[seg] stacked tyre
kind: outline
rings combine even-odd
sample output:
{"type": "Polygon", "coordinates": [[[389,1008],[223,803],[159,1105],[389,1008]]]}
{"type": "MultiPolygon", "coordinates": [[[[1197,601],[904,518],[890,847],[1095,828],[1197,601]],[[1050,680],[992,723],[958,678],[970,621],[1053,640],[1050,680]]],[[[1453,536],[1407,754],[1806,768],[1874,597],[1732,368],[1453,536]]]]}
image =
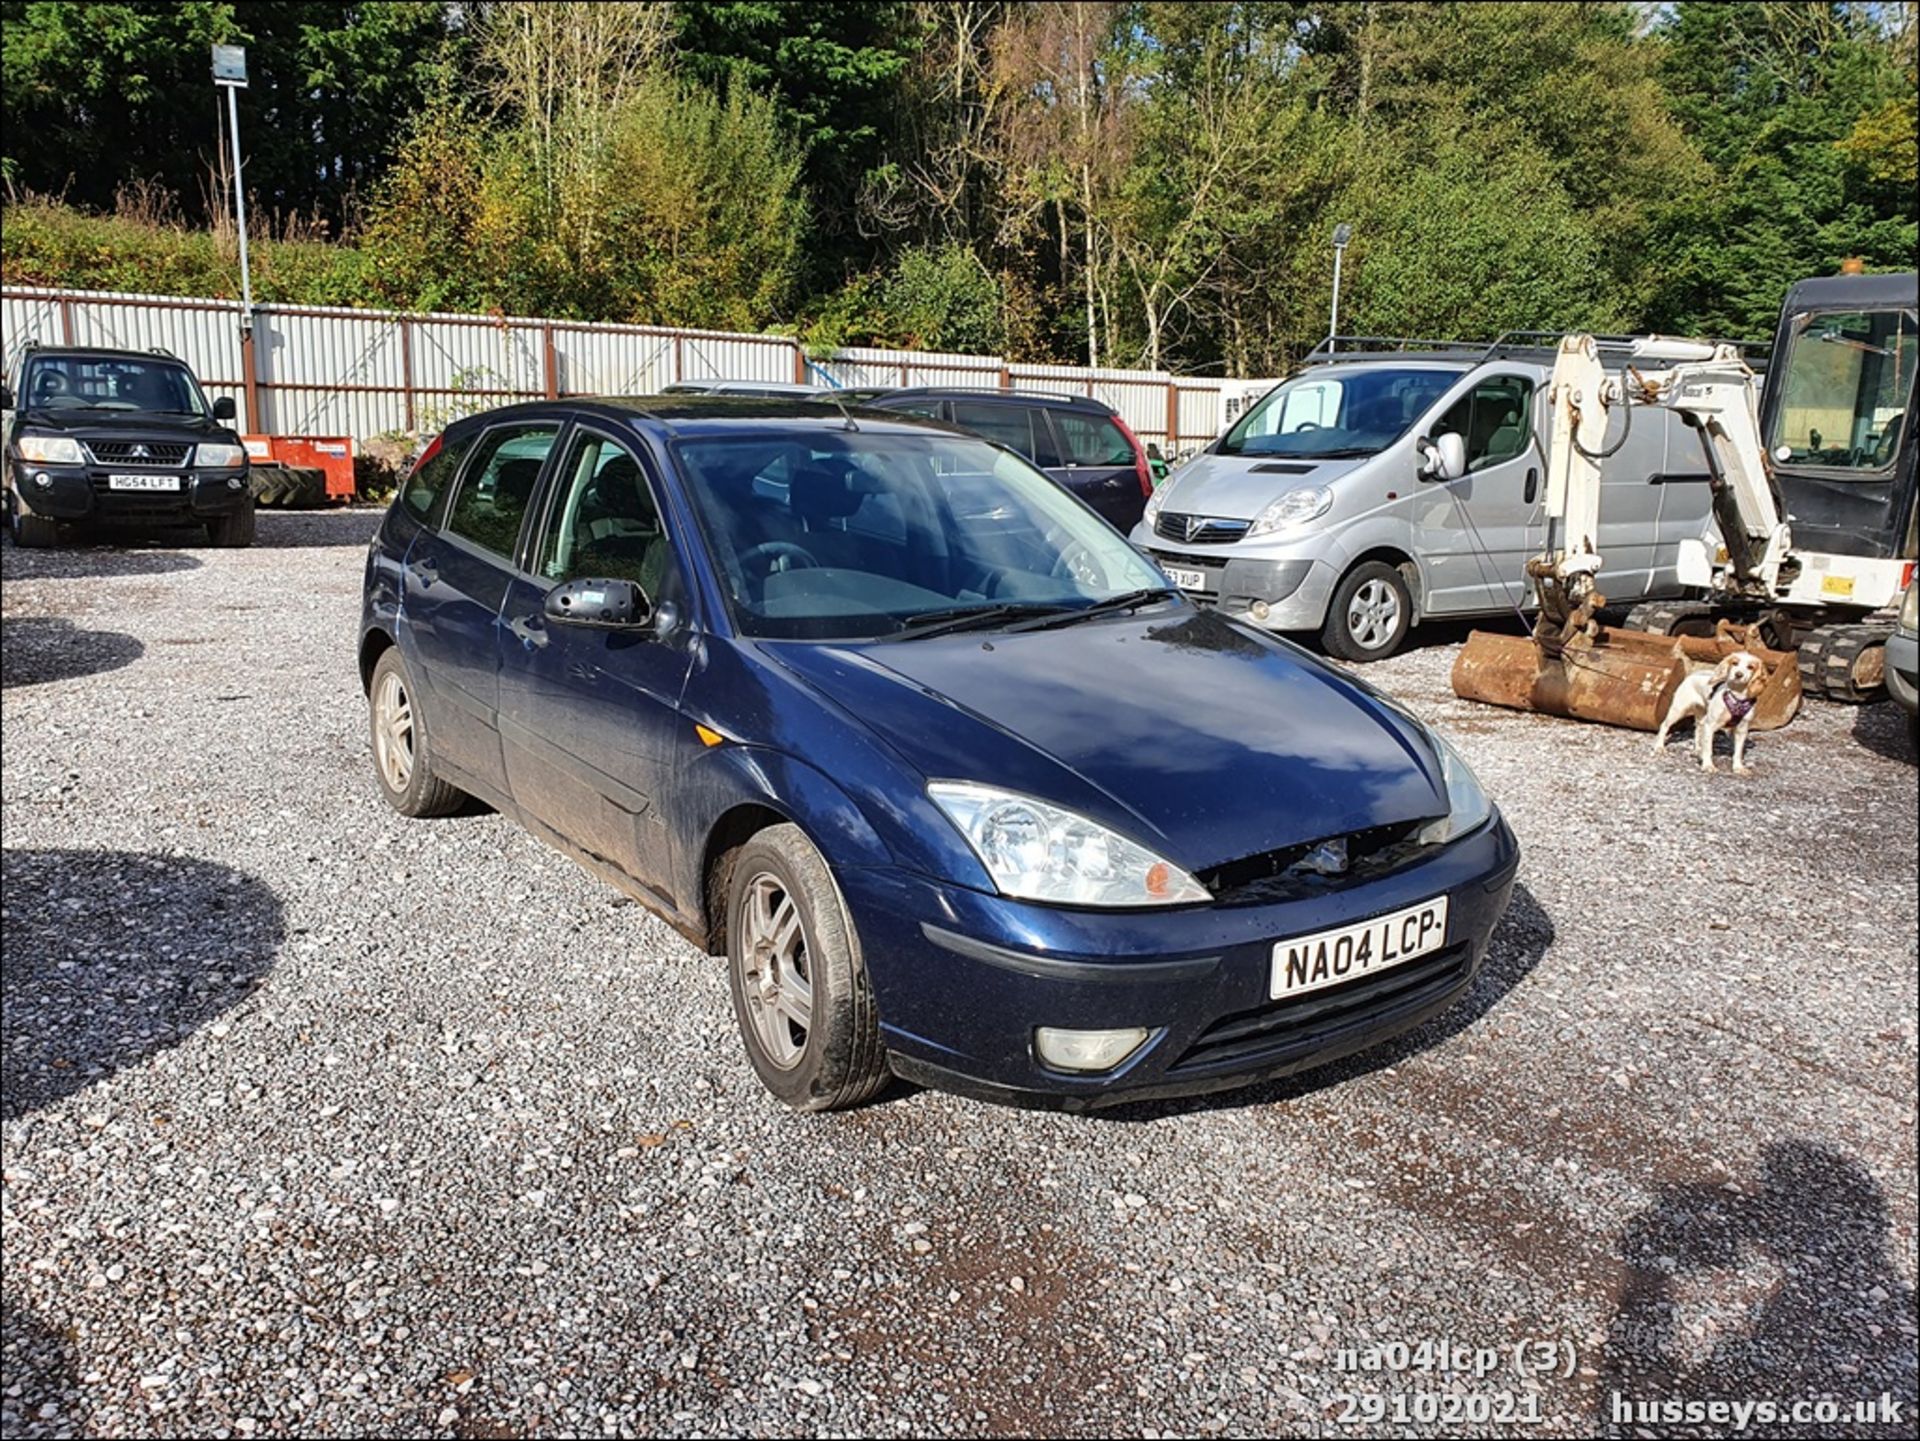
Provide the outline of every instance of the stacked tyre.
{"type": "Polygon", "coordinates": [[[251,467],[251,483],[256,504],[268,508],[297,509],[318,508],[327,502],[326,475],[320,468],[267,464],[251,467]]]}

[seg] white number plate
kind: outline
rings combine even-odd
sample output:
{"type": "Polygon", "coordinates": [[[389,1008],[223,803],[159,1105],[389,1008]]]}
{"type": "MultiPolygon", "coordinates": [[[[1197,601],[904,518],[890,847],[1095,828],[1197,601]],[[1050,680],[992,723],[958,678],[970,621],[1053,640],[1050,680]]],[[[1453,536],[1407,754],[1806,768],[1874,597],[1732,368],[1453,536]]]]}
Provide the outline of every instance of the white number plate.
{"type": "Polygon", "coordinates": [[[1354,980],[1436,951],[1446,944],[1448,899],[1444,896],[1360,924],[1278,942],[1273,945],[1270,996],[1278,1000],[1354,980]]]}
{"type": "Polygon", "coordinates": [[[178,477],[168,475],[124,474],[110,474],[108,478],[109,489],[120,491],[178,491],[180,483],[178,477]]]}
{"type": "Polygon", "coordinates": [[[1209,590],[1206,571],[1180,568],[1171,566],[1162,566],[1170,580],[1179,588],[1190,591],[1204,591],[1209,590]]]}

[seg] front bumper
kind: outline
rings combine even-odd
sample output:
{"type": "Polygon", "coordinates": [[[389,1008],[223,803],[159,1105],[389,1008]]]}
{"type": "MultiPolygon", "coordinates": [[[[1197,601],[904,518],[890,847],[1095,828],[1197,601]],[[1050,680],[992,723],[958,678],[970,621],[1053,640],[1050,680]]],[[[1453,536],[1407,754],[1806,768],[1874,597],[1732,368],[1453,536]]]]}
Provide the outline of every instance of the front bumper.
{"type": "Polygon", "coordinates": [[[1920,636],[1897,631],[1886,643],[1885,683],[1892,698],[1910,713],[1920,712],[1920,636]]]}
{"type": "Polygon", "coordinates": [[[9,463],[15,489],[28,513],[63,522],[104,522],[191,523],[230,514],[251,503],[246,468],[141,470],[137,467],[57,466],[15,461],[9,463]],[[115,490],[110,487],[109,474],[150,474],[175,482],[169,490],[115,490]]]}
{"type": "Polygon", "coordinates": [[[1217,606],[1226,613],[1276,632],[1317,631],[1323,625],[1340,571],[1316,557],[1249,555],[1249,544],[1184,547],[1155,534],[1143,523],[1129,537],[1135,546],[1162,567],[1199,572],[1207,581],[1204,590],[1182,589],[1198,603],[1217,606]],[[1265,615],[1254,614],[1255,603],[1265,606],[1265,615]]]}
{"type": "Polygon", "coordinates": [[[1489,825],[1416,865],[1352,888],[1279,904],[1162,911],[1079,912],[1015,901],[889,869],[851,870],[839,876],[875,992],[895,1071],[910,1080],[1014,1104],[1072,1109],[1233,1088],[1322,1064],[1417,1025],[1456,1000],[1470,985],[1508,902],[1518,864],[1518,843],[1498,815],[1489,825]],[[1448,944],[1440,951],[1358,981],[1277,1003],[1268,997],[1273,942],[1382,915],[1441,895],[1449,896],[1448,944]],[[1113,1072],[1090,1076],[1052,1070],[1035,1056],[1032,1033],[1037,1026],[1097,1029],[1145,1026],[1150,1039],[1113,1072]]]}

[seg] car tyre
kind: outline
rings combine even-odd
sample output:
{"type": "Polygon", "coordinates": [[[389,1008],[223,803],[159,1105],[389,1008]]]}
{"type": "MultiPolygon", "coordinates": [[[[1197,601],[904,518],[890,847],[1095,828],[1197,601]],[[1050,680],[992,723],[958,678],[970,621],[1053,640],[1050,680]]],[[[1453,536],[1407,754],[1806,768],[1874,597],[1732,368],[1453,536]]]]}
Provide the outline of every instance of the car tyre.
{"type": "Polygon", "coordinates": [[[31,514],[16,494],[8,497],[8,518],[9,530],[14,543],[18,548],[52,548],[58,543],[59,523],[51,518],[31,514]]]}
{"type": "Polygon", "coordinates": [[[390,646],[379,658],[373,670],[368,689],[371,741],[376,777],[386,801],[402,815],[414,818],[445,816],[464,804],[465,794],[436,773],[428,732],[411,675],[398,649],[390,646]]]}
{"type": "Polygon", "coordinates": [[[219,548],[246,548],[254,543],[256,532],[256,513],[254,499],[249,495],[242,506],[231,512],[208,521],[206,527],[212,544],[219,548]]]}
{"type": "Polygon", "coordinates": [[[766,1089],[787,1105],[802,1111],[830,1111],[857,1106],[881,1092],[890,1077],[875,1001],[852,924],[824,858],[797,826],[786,823],[759,831],[735,853],[729,882],[727,938],[729,983],[737,1023],[750,1063],[766,1089]]]}
{"type": "Polygon", "coordinates": [[[1319,638],[1327,651],[1336,657],[1355,662],[1378,661],[1398,652],[1412,626],[1413,600],[1407,581],[1398,568],[1381,561],[1368,561],[1352,569],[1335,588],[1319,638]]]}

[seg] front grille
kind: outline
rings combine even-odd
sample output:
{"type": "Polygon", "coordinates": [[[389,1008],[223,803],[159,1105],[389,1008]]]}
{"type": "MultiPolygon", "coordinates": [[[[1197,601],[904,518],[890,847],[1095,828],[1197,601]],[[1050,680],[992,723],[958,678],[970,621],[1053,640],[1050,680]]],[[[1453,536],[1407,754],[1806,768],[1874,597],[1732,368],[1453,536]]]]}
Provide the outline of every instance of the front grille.
{"type": "Polygon", "coordinates": [[[1464,982],[1470,962],[1471,946],[1463,942],[1368,977],[1290,1000],[1225,1017],[1209,1026],[1165,1073],[1168,1078],[1255,1068],[1313,1054],[1352,1038],[1354,1033],[1389,1026],[1424,1009],[1464,982]]]}
{"type": "Polygon", "coordinates": [[[1416,838],[1428,821],[1415,820],[1307,842],[1220,865],[1199,874],[1197,879],[1215,898],[1215,904],[1229,906],[1267,904],[1334,892],[1388,875],[1430,853],[1416,838]],[[1347,868],[1331,875],[1309,860],[1322,846],[1337,841],[1345,844],[1347,868]]]}
{"type": "Polygon", "coordinates": [[[152,441],[95,441],[85,442],[86,448],[96,463],[112,465],[167,466],[177,467],[185,464],[192,447],[187,443],[152,441]]]}
{"type": "Polygon", "coordinates": [[[1242,538],[1251,524],[1250,520],[1200,516],[1162,511],[1156,518],[1154,532],[1161,537],[1189,544],[1225,544],[1242,538]]]}

